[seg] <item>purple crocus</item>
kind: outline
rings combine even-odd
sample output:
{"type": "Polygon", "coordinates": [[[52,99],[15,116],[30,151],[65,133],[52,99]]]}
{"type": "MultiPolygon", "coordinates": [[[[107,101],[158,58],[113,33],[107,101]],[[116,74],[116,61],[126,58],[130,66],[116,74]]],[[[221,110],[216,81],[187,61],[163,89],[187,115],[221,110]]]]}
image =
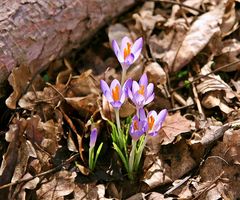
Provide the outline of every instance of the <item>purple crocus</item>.
{"type": "Polygon", "coordinates": [[[140,79],[138,84],[136,81],[133,81],[132,86],[132,90],[130,89],[128,89],[128,96],[132,101],[135,105],[137,109],[138,110],[144,106],[145,105],[153,101],[154,97],[154,91],[153,93],[154,87],[153,83],[148,84],[148,79],[146,74],[143,74],[140,79]]]}
{"type": "Polygon", "coordinates": [[[132,122],[130,128],[130,134],[133,140],[137,141],[146,131],[148,126],[147,125],[146,117],[145,114],[144,109],[140,109],[139,115],[141,116],[139,118],[136,114],[132,119],[132,122]]]}
{"type": "Polygon", "coordinates": [[[93,148],[95,146],[97,138],[98,132],[97,134],[97,129],[95,128],[94,127],[91,131],[90,137],[90,141],[89,144],[90,148],[93,148]]]}
{"type": "Polygon", "coordinates": [[[167,109],[164,109],[160,111],[158,115],[156,112],[157,111],[150,111],[147,116],[147,118],[148,128],[147,133],[152,136],[156,136],[161,128],[162,127],[162,123],[163,123],[167,115],[167,109]]]}
{"type": "Polygon", "coordinates": [[[115,54],[123,69],[123,70],[127,70],[131,64],[135,62],[139,56],[141,52],[143,44],[143,38],[141,37],[137,39],[134,43],[131,40],[131,39],[126,36],[122,39],[120,49],[115,39],[112,42],[112,46],[115,54]]]}
{"type": "Polygon", "coordinates": [[[133,80],[129,79],[124,83],[123,87],[122,87],[117,79],[114,79],[111,84],[109,88],[108,84],[103,80],[101,80],[100,84],[104,95],[108,101],[113,107],[114,109],[119,110],[123,103],[124,103],[127,93],[127,88],[131,86],[133,80]]]}

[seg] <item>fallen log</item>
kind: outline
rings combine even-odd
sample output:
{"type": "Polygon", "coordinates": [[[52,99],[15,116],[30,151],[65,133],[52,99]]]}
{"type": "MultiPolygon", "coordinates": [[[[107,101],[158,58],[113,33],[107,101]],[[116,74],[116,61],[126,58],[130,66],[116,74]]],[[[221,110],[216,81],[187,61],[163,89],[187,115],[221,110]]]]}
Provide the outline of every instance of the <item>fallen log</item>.
{"type": "Polygon", "coordinates": [[[73,0],[69,1],[59,0],[54,1],[40,0],[8,0],[0,2],[0,97],[4,96],[3,95],[4,84],[12,69],[22,64],[29,66],[31,70],[35,72],[42,69],[52,61],[69,53],[72,49],[81,47],[82,43],[92,37],[96,32],[112,18],[118,15],[130,7],[133,6],[136,0],[127,0],[123,1],[115,0],[73,0]]]}

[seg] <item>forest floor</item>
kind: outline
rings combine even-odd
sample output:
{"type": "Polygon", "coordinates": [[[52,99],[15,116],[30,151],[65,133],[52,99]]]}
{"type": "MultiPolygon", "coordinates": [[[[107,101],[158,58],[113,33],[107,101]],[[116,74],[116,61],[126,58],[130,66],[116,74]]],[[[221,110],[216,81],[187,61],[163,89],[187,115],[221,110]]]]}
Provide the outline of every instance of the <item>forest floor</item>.
{"type": "MultiPolygon", "coordinates": [[[[13,70],[9,78],[9,87],[13,89],[7,98],[0,101],[1,112],[0,117],[0,197],[7,199],[124,199],[132,200],[151,199],[240,199],[240,59],[240,31],[239,27],[240,11],[240,0],[188,0],[181,2],[155,0],[146,2],[121,16],[99,32],[87,46],[60,60],[54,62],[42,74],[32,75],[26,65],[13,70]],[[158,135],[148,139],[135,181],[130,181],[122,164],[112,145],[111,128],[106,120],[115,121],[113,109],[103,96],[100,85],[100,80],[105,80],[108,84],[114,79],[121,80],[121,67],[112,49],[111,40],[119,42],[126,35],[134,41],[143,36],[143,48],[140,56],[127,71],[127,77],[138,81],[143,73],[147,74],[149,82],[154,84],[155,99],[145,107],[145,111],[168,109],[168,114],[158,135]],[[97,146],[103,141],[103,146],[94,170],[90,172],[88,164],[89,137],[93,124],[98,130],[97,146]],[[26,83],[32,76],[31,83],[26,83]]],[[[135,108],[130,100],[120,109],[120,117],[123,123],[126,118],[135,114],[135,108]]]]}

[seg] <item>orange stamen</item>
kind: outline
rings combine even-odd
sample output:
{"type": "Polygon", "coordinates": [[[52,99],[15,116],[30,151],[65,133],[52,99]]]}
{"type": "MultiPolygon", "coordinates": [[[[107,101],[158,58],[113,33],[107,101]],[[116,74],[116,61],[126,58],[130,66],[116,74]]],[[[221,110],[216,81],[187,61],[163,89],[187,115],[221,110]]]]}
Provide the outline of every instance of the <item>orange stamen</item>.
{"type": "Polygon", "coordinates": [[[112,96],[114,101],[119,101],[120,99],[120,89],[119,85],[116,85],[114,89],[112,89],[112,96]]]}
{"type": "Polygon", "coordinates": [[[136,120],[134,120],[133,124],[134,130],[138,130],[138,124],[136,120]]]}
{"type": "Polygon", "coordinates": [[[150,116],[148,119],[148,124],[150,131],[152,129],[154,124],[155,120],[153,116],[150,116]]]}
{"type": "Polygon", "coordinates": [[[145,89],[144,85],[141,85],[139,90],[138,91],[139,94],[144,95],[145,89]]]}
{"type": "Polygon", "coordinates": [[[127,47],[125,48],[124,49],[124,61],[127,57],[127,55],[128,57],[131,52],[131,45],[128,41],[127,43],[127,47]]]}

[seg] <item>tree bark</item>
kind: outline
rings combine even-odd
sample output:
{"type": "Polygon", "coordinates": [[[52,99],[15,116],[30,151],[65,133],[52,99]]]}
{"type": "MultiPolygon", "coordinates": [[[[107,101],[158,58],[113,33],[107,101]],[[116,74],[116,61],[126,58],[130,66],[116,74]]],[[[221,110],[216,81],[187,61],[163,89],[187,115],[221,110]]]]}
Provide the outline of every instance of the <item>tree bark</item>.
{"type": "Polygon", "coordinates": [[[0,90],[13,68],[21,64],[28,65],[32,71],[37,72],[52,61],[69,53],[72,49],[80,47],[83,43],[85,41],[91,37],[104,25],[112,18],[135,4],[136,0],[68,0],[56,0],[52,1],[44,0],[3,0],[0,4],[0,90]]]}

